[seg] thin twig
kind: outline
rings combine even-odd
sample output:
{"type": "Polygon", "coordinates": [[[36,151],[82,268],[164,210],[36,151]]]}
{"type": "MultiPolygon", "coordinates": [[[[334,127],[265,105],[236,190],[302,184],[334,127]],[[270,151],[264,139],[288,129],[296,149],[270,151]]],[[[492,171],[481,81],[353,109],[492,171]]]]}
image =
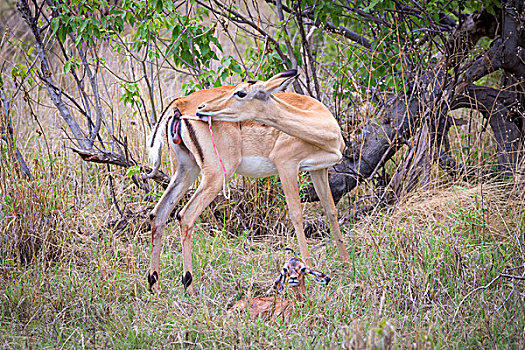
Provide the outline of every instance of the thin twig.
{"type": "Polygon", "coordinates": [[[499,312],[500,309],[504,307],[506,303],[510,300],[510,298],[514,293],[516,288],[520,281],[521,280],[525,280],[525,271],[523,276],[514,276],[510,275],[500,274],[500,276],[505,277],[510,277],[517,280],[514,284],[511,291],[503,302],[493,313],[499,312]]]}
{"type": "Polygon", "coordinates": [[[107,162],[108,177],[110,188],[111,195],[113,199],[113,202],[117,210],[121,217],[123,216],[123,213],[119,206],[115,191],[113,182],[113,178],[111,174],[111,165],[108,163],[107,162]]]}
{"type": "Polygon", "coordinates": [[[521,276],[505,274],[501,273],[500,276],[501,277],[514,279],[519,280],[525,280],[525,276],[521,276]]]}
{"type": "Polygon", "coordinates": [[[453,317],[452,322],[454,322],[459,311],[459,310],[464,302],[464,301],[468,299],[471,295],[480,290],[484,290],[488,289],[491,285],[502,277],[503,276],[499,275],[490,282],[487,285],[476,288],[467,294],[461,301],[457,307],[455,313],[453,317]]]}

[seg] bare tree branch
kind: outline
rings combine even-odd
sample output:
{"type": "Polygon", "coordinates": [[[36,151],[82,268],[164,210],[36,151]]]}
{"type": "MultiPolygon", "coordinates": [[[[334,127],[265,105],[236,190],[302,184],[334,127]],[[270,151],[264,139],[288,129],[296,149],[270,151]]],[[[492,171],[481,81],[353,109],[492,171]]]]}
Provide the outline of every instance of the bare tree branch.
{"type": "MultiPolygon", "coordinates": [[[[104,164],[108,164],[115,165],[121,167],[128,168],[137,165],[134,161],[128,161],[125,157],[117,153],[109,151],[86,150],[84,149],[72,148],[72,150],[80,156],[84,161],[104,164]]],[[[164,187],[166,187],[170,181],[170,177],[159,170],[155,175],[151,177],[154,181],[160,184],[164,187]]],[[[139,165],[140,171],[143,173],[151,173],[152,168],[146,165],[139,165]]]]}
{"type": "Polygon", "coordinates": [[[54,104],[58,110],[61,116],[68,125],[77,142],[82,148],[87,149],[91,147],[84,133],[72,115],[68,107],[64,103],[61,97],[61,90],[55,92],[52,76],[44,46],[41,38],[41,34],[38,25],[38,18],[32,15],[27,0],[20,0],[17,5],[18,10],[28,25],[34,37],[37,50],[37,53],[41,63],[41,72],[40,76],[42,79],[54,104]]]}
{"type": "MultiPolygon", "coordinates": [[[[366,48],[371,48],[371,42],[363,36],[349,29],[342,26],[336,27],[331,21],[327,21],[324,23],[322,23],[318,20],[316,20],[314,14],[310,11],[300,13],[296,12],[289,8],[281,4],[282,9],[289,13],[293,13],[307,18],[314,21],[314,25],[323,28],[332,33],[340,35],[348,39],[353,41],[366,48]]],[[[275,5],[279,7],[280,0],[264,0],[268,3],[275,5]]],[[[384,24],[384,22],[379,19],[375,19],[380,23],[384,24]]],[[[370,16],[374,18],[376,17],[370,16]]]]}
{"type": "Polygon", "coordinates": [[[501,170],[514,172],[518,164],[520,152],[520,140],[522,136],[521,130],[516,123],[512,121],[512,115],[511,108],[516,107],[517,101],[516,94],[510,91],[500,90],[492,88],[473,85],[469,85],[464,94],[458,96],[451,105],[451,109],[466,108],[477,110],[487,119],[494,133],[498,149],[497,154],[498,162],[501,170]]]}

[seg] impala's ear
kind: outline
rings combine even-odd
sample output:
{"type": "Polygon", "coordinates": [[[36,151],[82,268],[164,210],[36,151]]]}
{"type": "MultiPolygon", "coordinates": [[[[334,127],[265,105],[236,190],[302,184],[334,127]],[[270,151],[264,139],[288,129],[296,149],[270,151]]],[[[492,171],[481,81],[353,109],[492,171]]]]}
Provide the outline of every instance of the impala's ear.
{"type": "Polygon", "coordinates": [[[326,285],[330,282],[331,278],[323,273],[312,269],[307,268],[306,270],[306,274],[308,274],[314,276],[314,281],[321,284],[326,285]]]}
{"type": "Polygon", "coordinates": [[[282,271],[278,276],[274,282],[273,287],[275,289],[279,292],[281,292],[283,291],[286,278],[286,276],[282,271]]]}
{"type": "Polygon", "coordinates": [[[264,92],[268,95],[274,93],[281,92],[285,91],[289,84],[293,82],[295,78],[299,75],[296,69],[292,69],[280,73],[274,76],[265,82],[263,86],[264,88],[264,92]]]}

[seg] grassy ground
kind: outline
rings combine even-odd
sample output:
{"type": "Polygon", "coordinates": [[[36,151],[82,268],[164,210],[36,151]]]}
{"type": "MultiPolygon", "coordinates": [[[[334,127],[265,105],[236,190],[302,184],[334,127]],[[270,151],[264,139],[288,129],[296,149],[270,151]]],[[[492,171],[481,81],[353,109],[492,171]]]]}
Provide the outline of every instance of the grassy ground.
{"type": "MultiPolygon", "coordinates": [[[[276,180],[237,180],[233,194],[235,205],[205,212],[196,228],[193,250],[196,296],[185,295],[181,282],[182,265],[177,223],[169,223],[162,252],[161,293],[150,295],[146,279],[149,264],[150,234],[145,218],[154,203],[147,202],[121,169],[112,169],[116,201],[129,218],[128,225],[111,225],[118,216],[105,167],[82,162],[68,149],[71,145],[60,128],[62,124],[44,90],[35,85],[28,91],[35,114],[31,116],[26,101],[20,96],[10,105],[18,142],[35,178],[30,182],[20,179],[8,144],[0,143],[0,348],[297,348],[525,348],[525,282],[500,276],[501,272],[521,276],[525,275],[525,199],[513,180],[496,183],[450,181],[438,173],[429,191],[415,191],[389,211],[375,211],[356,223],[346,223],[342,228],[353,260],[349,267],[341,265],[332,242],[320,237],[309,241],[318,268],[333,278],[327,287],[308,281],[309,300],[297,308],[289,321],[253,320],[227,315],[227,307],[242,297],[266,294],[285,259],[284,246],[298,250],[276,180]],[[33,119],[38,117],[43,133],[33,119]]],[[[121,89],[108,80],[108,97],[121,135],[128,135],[129,149],[139,162],[145,162],[145,136],[147,128],[142,119],[120,103],[121,89]]],[[[166,96],[179,96],[179,80],[169,69],[161,79],[166,96]]],[[[479,149],[462,146],[459,161],[487,168],[479,159],[479,149]]],[[[0,55],[10,66],[20,61],[27,47],[17,53],[11,44],[0,49],[0,55]]],[[[115,72],[129,70],[128,65],[109,51],[104,56],[115,72]]],[[[308,203],[304,212],[311,218],[319,217],[319,207],[308,203]]],[[[53,76],[67,83],[61,64],[55,63],[53,76]]],[[[339,207],[340,214],[348,210],[342,202],[339,207]]],[[[458,131],[458,144],[466,133],[458,131]]]]}
{"type": "MultiPolygon", "coordinates": [[[[523,348],[525,323],[524,284],[504,277],[489,283],[506,269],[522,265],[510,274],[523,276],[525,223],[522,198],[509,195],[513,190],[508,183],[471,187],[454,186],[430,192],[415,193],[392,213],[378,213],[343,227],[352,254],[352,265],[347,267],[340,265],[333,243],[321,239],[310,242],[316,261],[316,267],[334,278],[327,287],[308,282],[309,300],[300,306],[288,321],[254,320],[227,315],[227,307],[244,295],[263,295],[269,288],[285,257],[282,246],[295,247],[295,238],[288,236],[256,238],[248,231],[236,239],[203,223],[199,223],[194,243],[195,298],[186,295],[180,282],[182,267],[176,224],[170,223],[162,254],[161,293],[153,296],[147,290],[146,274],[149,260],[149,233],[143,227],[131,225],[125,230],[115,230],[89,225],[89,217],[99,219],[96,206],[87,202],[72,210],[74,196],[57,198],[49,195],[18,204],[15,219],[24,213],[24,207],[30,209],[30,215],[53,215],[70,207],[70,216],[65,215],[55,224],[41,227],[57,229],[51,245],[48,232],[41,249],[33,253],[33,261],[24,265],[3,259],[0,310],[0,343],[3,348],[228,348],[234,347],[267,348],[374,347],[443,348],[523,348]],[[67,226],[68,221],[78,227],[67,226]],[[490,284],[486,289],[475,289],[490,284]]],[[[39,189],[50,187],[60,195],[60,184],[41,181],[39,189]]],[[[316,216],[317,206],[308,204],[307,213],[316,216]]],[[[3,212],[9,214],[9,207],[4,194],[3,212]]],[[[149,205],[135,200],[137,208],[149,205]]],[[[6,218],[3,227],[15,225],[6,218]]]]}

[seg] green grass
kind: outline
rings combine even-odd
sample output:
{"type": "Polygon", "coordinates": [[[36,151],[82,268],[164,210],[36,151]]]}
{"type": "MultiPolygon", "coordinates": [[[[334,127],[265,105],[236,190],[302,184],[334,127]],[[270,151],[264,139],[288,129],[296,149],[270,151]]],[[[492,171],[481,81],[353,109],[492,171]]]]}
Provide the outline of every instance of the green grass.
{"type": "MultiPolygon", "coordinates": [[[[197,295],[193,297],[186,295],[180,282],[182,267],[176,224],[169,224],[163,247],[160,294],[153,295],[148,292],[146,278],[149,259],[149,233],[100,231],[96,240],[87,236],[57,262],[38,257],[25,267],[4,261],[0,296],[0,342],[4,348],[233,348],[310,348],[339,347],[496,348],[523,348],[525,320],[524,300],[525,286],[508,279],[499,279],[489,289],[476,291],[459,306],[464,297],[476,288],[487,284],[507,268],[523,264],[523,211],[514,216],[506,215],[484,227],[486,231],[507,226],[510,231],[478,238],[480,225],[472,225],[472,215],[465,215],[469,207],[458,206],[450,209],[449,222],[430,224],[423,228],[408,216],[401,220],[385,214],[374,222],[344,227],[351,244],[353,264],[347,268],[340,263],[332,243],[313,249],[317,267],[334,278],[327,287],[308,282],[309,300],[298,308],[289,321],[252,320],[227,314],[227,307],[244,295],[262,295],[268,290],[285,257],[280,247],[284,244],[295,246],[295,237],[253,240],[248,233],[238,239],[206,228],[210,225],[199,224],[194,237],[194,279],[197,295]]],[[[522,268],[514,271],[515,276],[524,272],[522,268]]]]}

